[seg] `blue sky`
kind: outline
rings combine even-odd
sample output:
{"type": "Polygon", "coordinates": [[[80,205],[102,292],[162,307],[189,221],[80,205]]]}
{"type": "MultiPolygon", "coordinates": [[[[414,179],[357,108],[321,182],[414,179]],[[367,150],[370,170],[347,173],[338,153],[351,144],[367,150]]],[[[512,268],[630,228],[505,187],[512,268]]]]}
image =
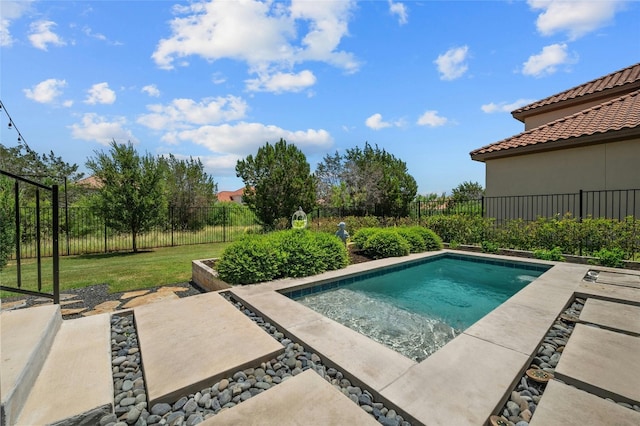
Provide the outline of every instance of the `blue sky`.
{"type": "MultiPolygon", "coordinates": [[[[521,132],[525,127],[508,113],[514,109],[640,61],[640,2],[630,1],[307,1],[153,1],[0,1],[0,98],[28,144],[39,153],[53,151],[86,172],[85,161],[97,151],[107,150],[110,140],[135,143],[139,152],[199,157],[221,190],[235,190],[243,184],[234,174],[236,161],[256,152],[261,145],[284,138],[304,151],[313,170],[325,154],[375,143],[406,163],[422,194],[447,192],[464,181],[477,181],[484,185],[484,164],[470,160],[469,151],[521,132]]],[[[7,127],[7,115],[0,114],[1,144],[15,146],[18,134],[7,127]]]]}

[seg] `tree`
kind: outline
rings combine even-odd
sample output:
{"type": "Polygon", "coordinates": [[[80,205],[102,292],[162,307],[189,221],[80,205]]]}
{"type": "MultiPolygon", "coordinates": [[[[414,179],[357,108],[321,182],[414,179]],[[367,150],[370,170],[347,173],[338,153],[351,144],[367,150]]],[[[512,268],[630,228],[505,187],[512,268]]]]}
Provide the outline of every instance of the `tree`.
{"type": "MultiPolygon", "coordinates": [[[[52,150],[47,154],[40,154],[31,149],[25,141],[21,140],[16,147],[8,147],[0,144],[0,169],[7,171],[19,176],[27,177],[28,179],[37,181],[45,185],[50,186],[56,184],[60,185],[66,177],[69,182],[73,182],[82,178],[84,173],[78,173],[78,165],[65,162],[61,157],[56,156],[52,150]]],[[[25,186],[21,185],[20,190],[20,199],[26,203],[32,201],[35,195],[35,190],[31,185],[25,186]]],[[[82,188],[77,188],[73,185],[68,186],[69,191],[68,198],[73,201],[82,195],[82,188]]]]}
{"type": "Polygon", "coordinates": [[[238,161],[236,165],[236,173],[243,181],[245,185],[244,201],[255,213],[259,221],[267,228],[273,228],[277,219],[291,216],[300,206],[306,211],[310,211],[315,206],[316,186],[316,180],[310,172],[310,167],[304,154],[294,145],[288,144],[284,139],[280,139],[274,146],[268,143],[259,149],[255,156],[249,155],[246,159],[238,161]]]}
{"type": "Polygon", "coordinates": [[[323,192],[329,192],[327,188],[331,188],[331,205],[335,207],[356,209],[362,214],[375,213],[380,215],[401,217],[408,215],[410,203],[414,200],[417,190],[417,185],[414,178],[409,174],[405,163],[383,149],[366,144],[362,150],[358,147],[346,150],[345,156],[340,157],[338,153],[333,156],[327,156],[323,159],[323,163],[318,164],[316,174],[323,192]]]}
{"type": "Polygon", "coordinates": [[[13,219],[13,202],[12,197],[13,193],[12,188],[13,188],[12,181],[3,175],[0,175],[0,272],[6,265],[8,260],[12,254],[15,247],[15,235],[14,230],[15,222],[13,219]]]}
{"type": "Polygon", "coordinates": [[[166,169],[166,197],[172,213],[172,220],[174,225],[181,229],[197,230],[206,224],[206,218],[197,211],[210,206],[216,202],[217,186],[211,177],[204,171],[204,167],[200,159],[189,158],[188,160],[178,159],[170,153],[168,157],[161,157],[159,160],[166,169]]]}
{"type": "Polygon", "coordinates": [[[94,197],[92,205],[97,214],[104,218],[108,226],[120,232],[129,232],[132,237],[132,251],[137,253],[137,237],[157,224],[164,213],[166,206],[166,199],[164,195],[164,169],[158,160],[148,154],[140,156],[129,141],[128,145],[117,144],[115,140],[111,143],[109,154],[95,151],[96,157],[88,159],[86,165],[103,184],[94,197]]]}
{"type": "Polygon", "coordinates": [[[452,190],[452,194],[448,202],[447,208],[455,208],[458,213],[480,214],[482,210],[480,200],[484,193],[483,187],[477,182],[465,181],[452,190]]]}

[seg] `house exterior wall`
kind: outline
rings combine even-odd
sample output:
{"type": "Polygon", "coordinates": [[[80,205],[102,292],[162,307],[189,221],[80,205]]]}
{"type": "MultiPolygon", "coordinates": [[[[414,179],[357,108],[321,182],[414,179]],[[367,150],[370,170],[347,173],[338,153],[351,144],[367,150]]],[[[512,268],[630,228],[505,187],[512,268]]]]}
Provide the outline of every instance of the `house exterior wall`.
{"type": "MultiPolygon", "coordinates": [[[[576,216],[580,214],[575,196],[560,197],[555,200],[541,196],[551,194],[577,194],[580,190],[589,191],[640,189],[640,138],[625,141],[501,158],[486,161],[486,192],[487,204],[485,211],[489,217],[506,216],[520,217],[531,220],[541,215],[545,216],[562,215],[569,212],[576,216]],[[505,207],[491,197],[521,196],[541,194],[537,201],[521,199],[519,208],[505,207]]],[[[610,212],[613,217],[617,217],[616,213],[632,211],[635,216],[640,218],[640,197],[640,191],[634,191],[631,200],[624,194],[615,211],[610,212]]]]}

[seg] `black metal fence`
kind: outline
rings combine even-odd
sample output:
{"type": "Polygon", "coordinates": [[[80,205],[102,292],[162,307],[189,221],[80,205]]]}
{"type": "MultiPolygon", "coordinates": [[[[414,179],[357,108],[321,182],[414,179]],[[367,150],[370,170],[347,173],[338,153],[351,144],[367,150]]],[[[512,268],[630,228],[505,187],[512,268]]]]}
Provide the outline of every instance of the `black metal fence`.
{"type": "MultiPolygon", "coordinates": [[[[20,207],[22,258],[36,257],[39,250],[42,256],[51,256],[56,248],[61,255],[72,255],[132,250],[132,235],[126,232],[118,232],[107,225],[104,219],[97,215],[88,207],[59,207],[60,226],[57,234],[51,229],[53,211],[39,212],[35,207],[20,207]],[[38,228],[34,225],[38,219],[42,225],[38,228]],[[57,243],[53,241],[55,236],[59,237],[57,243]]],[[[246,207],[242,206],[225,205],[221,206],[178,208],[173,206],[163,212],[161,221],[150,230],[138,235],[136,241],[137,249],[143,249],[233,241],[248,232],[259,228],[254,214],[246,207]]]]}
{"type": "Polygon", "coordinates": [[[497,226],[511,219],[521,219],[525,221],[532,221],[540,217],[551,218],[569,215],[575,218],[582,219],[589,217],[622,220],[630,216],[640,220],[640,189],[628,189],[626,190],[616,190],[580,191],[576,193],[491,197],[485,197],[481,200],[483,217],[496,218],[497,226]]]}
{"type": "MultiPolygon", "coordinates": [[[[493,219],[494,226],[499,228],[513,220],[534,221],[540,217],[551,218],[562,218],[568,214],[577,219],[592,218],[603,218],[621,221],[628,217],[640,220],[640,189],[629,190],[581,191],[576,193],[516,196],[486,197],[456,201],[442,197],[427,201],[416,201],[410,205],[408,217],[402,219],[403,223],[422,223],[422,219],[438,215],[470,215],[493,219]]],[[[130,250],[132,246],[132,236],[125,232],[117,232],[108,225],[88,207],[74,207],[44,210],[33,207],[21,207],[19,213],[21,251],[19,255],[23,258],[34,258],[40,256],[52,256],[57,249],[61,255],[72,255],[130,250]],[[60,217],[60,225],[58,233],[53,230],[53,215],[60,217]]],[[[161,222],[150,231],[137,236],[138,249],[234,241],[249,231],[257,231],[260,227],[255,216],[247,207],[238,205],[216,205],[208,207],[169,208],[162,216],[161,222]]],[[[318,208],[309,213],[310,220],[362,215],[361,211],[335,208],[318,208]]]]}
{"type": "MultiPolygon", "coordinates": [[[[526,221],[535,221],[538,217],[551,218],[561,218],[567,215],[580,219],[591,217],[622,220],[629,216],[640,219],[640,189],[628,189],[626,190],[609,190],[587,191],[581,190],[575,193],[486,197],[472,199],[454,200],[443,196],[432,200],[412,202],[409,208],[409,217],[417,221],[424,217],[440,215],[452,215],[456,214],[473,215],[494,219],[497,226],[514,219],[520,219],[526,221]]],[[[314,213],[315,218],[357,216],[361,215],[360,210],[343,208],[330,208],[320,207],[314,213]]],[[[376,208],[371,208],[372,215],[379,216],[376,208]]]]}
{"type": "MultiPolygon", "coordinates": [[[[12,257],[16,260],[16,287],[0,285],[1,290],[36,296],[51,298],[56,305],[60,302],[59,282],[59,253],[58,246],[59,224],[58,185],[50,187],[0,170],[0,174],[5,176],[13,181],[13,206],[20,206],[21,187],[26,186],[35,190],[34,206],[32,210],[33,216],[32,226],[23,228],[24,220],[21,209],[13,207],[12,212],[15,220],[13,228],[14,244],[12,257]],[[22,258],[36,257],[36,283],[23,283],[22,274],[22,258]],[[51,276],[52,288],[51,293],[43,291],[43,273],[41,259],[45,256],[53,256],[51,276]],[[33,252],[29,255],[25,255],[24,250],[26,240],[30,241],[27,245],[33,252]],[[51,248],[50,253],[45,253],[46,245],[50,240],[51,248]],[[24,235],[23,229],[28,229],[31,235],[24,235]],[[41,196],[41,190],[45,190],[45,194],[41,196]],[[47,228],[50,232],[47,238],[47,228]]],[[[10,220],[9,213],[6,218],[3,214],[2,220],[10,220]]]]}

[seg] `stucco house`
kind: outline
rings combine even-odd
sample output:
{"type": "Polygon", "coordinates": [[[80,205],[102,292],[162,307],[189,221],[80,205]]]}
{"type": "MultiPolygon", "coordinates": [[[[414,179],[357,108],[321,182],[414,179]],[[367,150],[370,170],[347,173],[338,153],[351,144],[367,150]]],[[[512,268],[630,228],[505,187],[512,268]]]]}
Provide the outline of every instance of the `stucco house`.
{"type": "Polygon", "coordinates": [[[221,191],[217,193],[217,198],[219,202],[234,202],[239,204],[243,204],[243,197],[245,188],[244,187],[234,191],[221,191]]]}
{"type": "MultiPolygon", "coordinates": [[[[633,65],[525,106],[512,112],[513,117],[524,123],[524,132],[470,152],[471,159],[486,163],[486,198],[502,197],[512,203],[527,204],[517,208],[519,215],[533,219],[537,216],[570,213],[576,216],[599,213],[585,210],[585,204],[596,204],[610,210],[606,215],[612,217],[630,215],[640,218],[640,63],[633,65]],[[556,194],[555,198],[550,199],[550,194],[556,194]],[[555,206],[541,206],[546,203],[555,206]]],[[[505,207],[489,204],[488,208],[496,210],[505,207]]],[[[496,216],[488,210],[487,215],[496,216]]]]}

